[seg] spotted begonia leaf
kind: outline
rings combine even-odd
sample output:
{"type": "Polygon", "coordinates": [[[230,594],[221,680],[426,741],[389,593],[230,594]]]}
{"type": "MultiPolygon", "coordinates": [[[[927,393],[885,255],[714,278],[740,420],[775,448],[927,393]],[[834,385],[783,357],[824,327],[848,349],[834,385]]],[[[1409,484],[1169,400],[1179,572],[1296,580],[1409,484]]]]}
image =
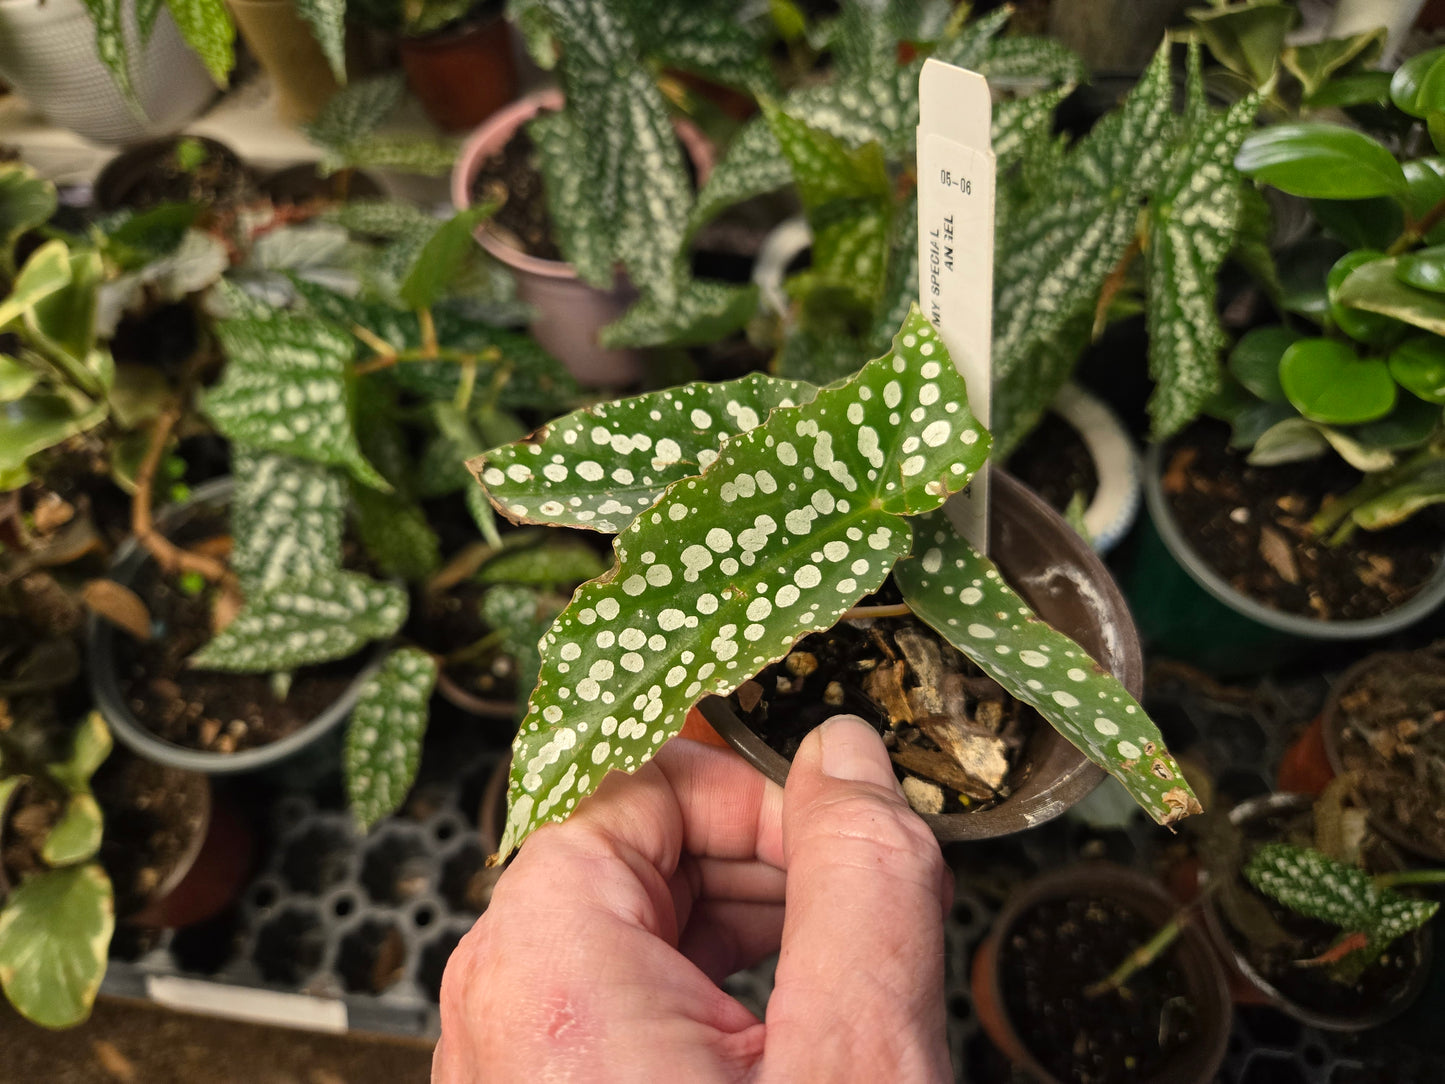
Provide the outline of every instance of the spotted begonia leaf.
{"type": "Polygon", "coordinates": [[[351,490],[354,521],[359,539],[380,573],[414,582],[424,579],[440,566],[440,546],[436,533],[431,527],[421,506],[394,493],[385,493],[353,483],[351,490]]]}
{"type": "Polygon", "coordinates": [[[530,696],[537,683],[541,665],[539,646],[541,640],[562,608],[561,601],[524,586],[505,584],[492,588],[482,599],[481,614],[488,626],[501,637],[501,650],[512,657],[515,667],[515,683],[518,698],[519,716],[525,715],[530,696]]]}
{"type": "Polygon", "coordinates": [[[235,482],[230,514],[233,545],[231,564],[247,594],[267,590],[288,579],[304,579],[313,574],[336,571],[341,565],[341,546],[346,496],[342,479],[334,470],[288,456],[253,451],[237,444],[233,449],[232,471],[235,482]]]}
{"type": "Polygon", "coordinates": [[[569,526],[618,533],[675,481],[701,473],[713,463],[730,437],[757,427],[774,408],[808,402],[817,392],[812,386],[755,373],[734,381],[716,384],[700,382],[585,408],[549,423],[524,440],[496,448],[467,463],[498,510],[514,522],[569,526]]]}
{"type": "Polygon", "coordinates": [[[345,86],[347,79],[345,49],[345,25],[346,5],[345,0],[295,0],[296,11],[308,24],[328,63],[337,83],[345,86]]]}
{"type": "Polygon", "coordinates": [[[1149,199],[1149,243],[1146,253],[1149,369],[1157,385],[1149,403],[1152,441],[1163,442],[1195,417],[1221,384],[1220,354],[1228,341],[1216,313],[1217,275],[1238,234],[1243,205],[1243,181],[1232,163],[1241,143],[1253,127],[1260,98],[1251,94],[1223,112],[1210,112],[1205,105],[1202,79],[1195,76],[1189,80],[1189,106],[1201,119],[1186,132],[1149,199]]]}
{"type": "Polygon", "coordinates": [[[130,69],[127,43],[122,13],[125,7],[123,0],[83,0],[86,12],[94,26],[97,56],[110,72],[116,88],[128,106],[137,116],[144,117],[144,111],[136,95],[130,69]]]}
{"type": "Polygon", "coordinates": [[[279,314],[268,319],[245,318],[220,322],[215,331],[228,360],[222,381],[204,397],[204,409],[219,430],[237,444],[347,469],[358,481],[384,490],[390,487],[361,454],[354,427],[350,363],[356,348],[352,337],[325,322],[292,314],[279,314]]]}
{"type": "Polygon", "coordinates": [[[410,232],[433,228],[437,220],[435,216],[409,202],[379,198],[353,200],[324,212],[321,216],[322,221],[340,226],[351,232],[390,239],[396,238],[410,232]]]}
{"type": "Polygon", "coordinates": [[[429,702],[437,674],[437,660],[419,648],[403,647],[391,653],[376,672],[367,679],[354,706],[347,732],[344,758],[349,806],[365,830],[400,807],[414,782],[429,716],[429,702]]]}
{"type": "Polygon", "coordinates": [[[314,573],[250,595],[239,613],[213,640],[189,659],[192,668],[254,673],[290,670],[301,666],[345,658],[370,641],[390,637],[406,618],[408,603],[406,592],[398,585],[376,582],[360,572],[342,570],[314,573]]]}
{"type": "Polygon", "coordinates": [[[772,89],[775,81],[767,56],[767,46],[758,30],[741,19],[735,5],[728,0],[698,0],[685,4],[664,0],[632,1],[637,16],[634,21],[642,35],[641,45],[645,52],[663,65],[689,71],[731,86],[760,91],[772,89]]]}
{"type": "Polygon", "coordinates": [[[81,1022],[88,1016],[106,969],[114,919],[112,885],[98,862],[35,873],[13,888],[0,909],[0,986],[13,1006],[32,1022],[48,1028],[68,1028],[81,1022]]]}
{"type": "Polygon", "coordinates": [[[914,559],[900,563],[893,576],[911,610],[983,669],[1016,698],[1034,707],[1064,736],[1093,761],[1120,780],[1137,802],[1158,822],[1166,824],[1199,810],[1199,804],[1153,722],[1117,679],[1101,668],[1080,646],[1036,617],[987,558],[978,553],[954,528],[942,511],[915,522],[914,559]]]}
{"type": "MultiPolygon", "coordinates": [[[[727,694],[809,632],[828,628],[860,598],[877,589],[912,543],[907,517],[933,509],[965,485],[986,458],[989,438],[968,409],[965,387],[930,326],[915,308],[896,338],[892,352],[865,365],[852,379],[821,389],[810,403],[774,409],[764,423],[732,438],[702,475],[677,481],[615,541],[616,565],[605,575],[582,586],[542,642],[542,674],[513,748],[510,809],[501,851],[505,855],[541,823],[561,819],[613,769],[634,771],[680,728],[687,710],[704,693],[727,694]]],[[[689,412],[691,399],[683,394],[679,411],[689,412]]]]}
{"type": "Polygon", "coordinates": [[[405,93],[405,76],[398,72],[351,82],[345,89],[331,96],[314,119],[302,126],[302,131],[312,141],[322,147],[335,148],[355,143],[371,132],[395,110],[405,93]]]}

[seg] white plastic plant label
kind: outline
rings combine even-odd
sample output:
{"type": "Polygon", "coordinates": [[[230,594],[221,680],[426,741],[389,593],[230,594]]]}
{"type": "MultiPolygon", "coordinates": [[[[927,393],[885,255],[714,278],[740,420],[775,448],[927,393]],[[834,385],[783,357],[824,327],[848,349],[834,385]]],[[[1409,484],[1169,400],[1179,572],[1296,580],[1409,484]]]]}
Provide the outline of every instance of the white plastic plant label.
{"type": "MultiPolygon", "coordinates": [[[[972,411],[986,427],[990,420],[995,181],[996,163],[991,147],[991,98],[986,79],[977,73],[932,59],[925,62],[920,78],[920,120],[917,142],[920,307],[940,334],[966,384],[972,411]]],[[[955,525],[978,550],[988,552],[988,476],[981,470],[970,487],[952,498],[946,507],[955,525]]]]}

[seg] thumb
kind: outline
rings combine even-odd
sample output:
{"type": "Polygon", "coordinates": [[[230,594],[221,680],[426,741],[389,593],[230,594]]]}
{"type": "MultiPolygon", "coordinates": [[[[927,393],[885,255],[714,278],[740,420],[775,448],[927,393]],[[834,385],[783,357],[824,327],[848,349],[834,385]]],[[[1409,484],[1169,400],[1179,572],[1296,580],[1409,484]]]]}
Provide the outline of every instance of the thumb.
{"type": "Polygon", "coordinates": [[[905,802],[884,746],[872,728],[856,717],[839,715],[807,736],[792,764],[784,796],[783,838],[787,877],[785,922],[775,988],[768,1007],[765,1067],[779,1079],[952,1081],[945,1036],[943,922],[952,898],[952,879],[931,831],[905,802]]]}

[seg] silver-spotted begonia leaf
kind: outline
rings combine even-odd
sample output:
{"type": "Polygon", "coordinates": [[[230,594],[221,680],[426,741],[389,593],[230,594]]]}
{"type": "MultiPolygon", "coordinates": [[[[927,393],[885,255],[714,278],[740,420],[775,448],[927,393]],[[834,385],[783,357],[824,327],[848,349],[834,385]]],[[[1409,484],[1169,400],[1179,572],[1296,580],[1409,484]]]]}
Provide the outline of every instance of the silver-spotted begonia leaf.
{"type": "Polygon", "coordinates": [[[1155,821],[1166,824],[1199,810],[1199,805],[1153,722],[1123,686],[1100,666],[1075,642],[1037,618],[986,557],[982,556],[955,530],[944,512],[921,517],[915,524],[914,560],[901,562],[893,577],[913,613],[929,624],[1019,700],[1036,708],[1058,731],[1097,764],[1116,777],[1155,821]]]}
{"type": "Polygon", "coordinates": [[[717,384],[700,382],[585,408],[550,422],[526,439],[491,450],[467,463],[497,508],[513,522],[570,526],[610,533],[619,532],[676,480],[701,473],[715,461],[729,438],[758,426],[774,408],[810,401],[817,389],[809,385],[756,373],[734,381],[717,384]]]}
{"type": "Polygon", "coordinates": [[[398,585],[377,582],[358,572],[344,570],[314,573],[250,595],[239,613],[213,640],[189,659],[192,668],[255,673],[290,670],[301,666],[345,658],[369,642],[394,635],[406,618],[408,607],[407,593],[398,585]]]}
{"type": "MultiPolygon", "coordinates": [[[[681,727],[686,711],[704,693],[727,694],[772,660],[782,657],[800,636],[831,627],[847,609],[879,586],[912,545],[908,517],[936,508],[965,485],[986,458],[989,438],[968,409],[965,387],[930,325],[914,308],[895,340],[892,352],[867,364],[850,380],[826,387],[805,405],[775,408],[760,425],[730,439],[702,476],[679,479],[617,538],[615,568],[582,586],[542,642],[542,673],[513,748],[510,808],[500,853],[509,853],[538,825],[561,819],[613,769],[634,771],[681,727]]],[[[639,436],[651,440],[641,424],[616,433],[630,448],[639,436]]],[[[684,394],[673,413],[703,412],[684,394]]],[[[597,427],[610,446],[614,429],[597,427]]],[[[570,458],[589,454],[586,444],[570,458]]]]}
{"type": "Polygon", "coordinates": [[[429,702],[437,674],[437,660],[418,648],[403,647],[393,652],[364,684],[349,722],[344,757],[350,808],[366,830],[399,808],[414,782],[429,716],[429,702]]]}
{"type": "Polygon", "coordinates": [[[235,486],[231,502],[231,526],[233,541],[231,565],[247,594],[267,590],[288,579],[305,579],[313,574],[337,571],[341,566],[341,545],[345,514],[345,488],[342,476],[332,469],[284,455],[253,451],[239,445],[233,447],[232,467],[235,486]]]}

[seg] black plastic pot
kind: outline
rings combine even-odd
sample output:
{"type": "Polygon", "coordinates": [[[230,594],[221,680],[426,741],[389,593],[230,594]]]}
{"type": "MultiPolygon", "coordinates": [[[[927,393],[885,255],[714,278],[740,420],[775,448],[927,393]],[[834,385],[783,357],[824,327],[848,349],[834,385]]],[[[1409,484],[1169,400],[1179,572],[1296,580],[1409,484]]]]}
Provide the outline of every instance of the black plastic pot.
{"type": "Polygon", "coordinates": [[[152,172],[172,154],[182,139],[202,143],[211,157],[223,160],[231,168],[236,179],[235,192],[221,202],[228,204],[245,201],[255,195],[255,180],[251,171],[233,150],[217,140],[199,136],[178,136],[146,142],[127,149],[107,163],[93,184],[93,198],[98,208],[107,212],[127,208],[144,211],[148,206],[135,201],[135,193],[152,172]]]}
{"type": "MultiPolygon", "coordinates": [[[[1239,979],[1255,989],[1267,1003],[1303,1023],[1324,1030],[1347,1032],[1367,1030],[1379,1026],[1404,1012],[1419,996],[1429,979],[1433,940],[1430,925],[1421,927],[1397,941],[1391,951],[1413,951],[1414,957],[1410,982],[1392,1000],[1374,1005],[1360,1005],[1358,1010],[1350,1013],[1327,1011],[1305,1005],[1287,996],[1256,969],[1234,943],[1213,894],[1206,893],[1201,904],[1209,937],[1219,955],[1229,963],[1239,979]]],[[[1276,794],[1252,799],[1239,804],[1230,813],[1230,822],[1237,826],[1278,814],[1310,809],[1314,799],[1308,795],[1276,794]]],[[[1380,841],[1375,852],[1381,869],[1402,869],[1405,864],[1398,852],[1387,843],[1380,841]]],[[[1201,864],[1199,876],[1202,888],[1208,884],[1209,871],[1201,864]]]]}
{"type": "Polygon", "coordinates": [[[340,200],[382,198],[386,192],[376,179],[364,171],[339,171],[323,178],[312,163],[301,163],[277,171],[264,178],[260,184],[261,193],[277,205],[296,205],[315,200],[342,201],[340,200]]]}
{"type": "MultiPolygon", "coordinates": [[[[282,783],[303,786],[338,768],[343,737],[342,723],[348,718],[366,680],[380,661],[380,649],[358,659],[358,673],[340,697],[306,725],[270,744],[232,753],[219,753],[187,748],[159,738],[136,719],[122,695],[116,661],[117,636],[124,634],[92,613],[87,624],[87,659],[92,696],[115,736],[139,755],[166,765],[210,775],[231,775],[266,770],[282,783]]],[[[234,484],[230,478],[221,478],[197,488],[189,501],[164,511],[157,518],[157,529],[172,534],[200,513],[214,513],[226,506],[234,484]]],[[[119,549],[110,575],[122,585],[129,585],[152,558],[133,538],[119,549]]]]}
{"type": "MultiPolygon", "coordinates": [[[[1064,520],[1038,496],[1003,471],[992,470],[991,554],[1003,575],[1044,621],[1073,638],[1137,698],[1143,689],[1143,662],[1139,638],[1123,597],[1100,559],[1064,520]]],[[[1012,834],[1048,821],[1081,800],[1101,782],[1105,773],[1047,723],[1036,727],[1025,754],[1033,769],[1013,794],[993,808],[969,813],[924,815],[924,819],[942,842],[988,838],[1012,834]]],[[[710,697],[698,706],[708,723],[751,763],[780,785],[786,779],[789,763],[744,724],[725,699],[710,697]]]]}
{"type": "MultiPolygon", "coordinates": [[[[1041,902],[1080,896],[1098,897],[1118,902],[1144,917],[1153,929],[1161,927],[1177,913],[1180,905],[1154,880],[1126,868],[1109,863],[1092,861],[1044,874],[1016,890],[975,955],[971,978],[976,1012],[991,1040],[1016,1066],[1044,1084],[1059,1084],[1059,1080],[1044,1068],[1010,1016],[1001,983],[999,952],[1022,916],[1041,902]]],[[[1233,1013],[1225,973],[1201,930],[1186,923],[1170,951],[1175,952],[1193,1004],[1198,1008],[1197,1034],[1175,1054],[1162,1073],[1144,1080],[1141,1084],[1204,1084],[1213,1081],[1226,1053],[1233,1013]]],[[[1064,1012],[1071,997],[1082,996],[1082,991],[1058,990],[1058,998],[1064,1012]]]]}

